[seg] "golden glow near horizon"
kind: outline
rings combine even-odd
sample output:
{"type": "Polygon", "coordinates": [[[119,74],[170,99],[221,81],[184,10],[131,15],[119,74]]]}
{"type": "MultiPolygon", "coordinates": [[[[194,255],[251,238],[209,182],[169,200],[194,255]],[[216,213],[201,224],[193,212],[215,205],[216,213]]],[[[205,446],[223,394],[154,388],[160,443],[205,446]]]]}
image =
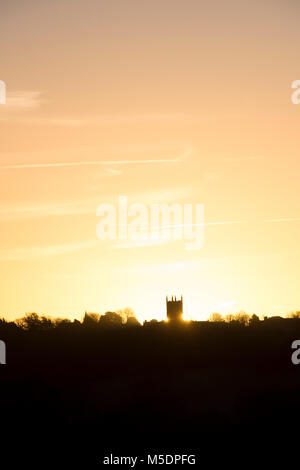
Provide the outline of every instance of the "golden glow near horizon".
{"type": "Polygon", "coordinates": [[[6,85],[6,104],[0,104],[0,258],[1,262],[0,315],[10,318],[20,317],[26,312],[81,318],[85,311],[101,313],[131,306],[140,320],[165,319],[165,295],[183,295],[184,312],[189,312],[188,319],[205,319],[213,312],[225,314],[242,310],[263,315],[283,314],[300,308],[299,278],[300,272],[299,248],[300,212],[298,191],[300,106],[292,103],[292,83],[299,79],[299,4],[285,0],[241,2],[237,0],[204,2],[192,0],[187,5],[182,1],[146,2],[117,0],[112,2],[51,0],[31,1],[21,3],[8,2],[0,7],[0,78],[6,85]],[[117,204],[119,195],[126,195],[131,204],[205,204],[204,248],[189,251],[182,240],[163,241],[99,240],[96,235],[97,207],[104,203],[117,204]]]}
{"type": "Polygon", "coordinates": [[[182,320],[186,322],[190,322],[192,319],[190,315],[184,313],[182,316],[182,320]]]}

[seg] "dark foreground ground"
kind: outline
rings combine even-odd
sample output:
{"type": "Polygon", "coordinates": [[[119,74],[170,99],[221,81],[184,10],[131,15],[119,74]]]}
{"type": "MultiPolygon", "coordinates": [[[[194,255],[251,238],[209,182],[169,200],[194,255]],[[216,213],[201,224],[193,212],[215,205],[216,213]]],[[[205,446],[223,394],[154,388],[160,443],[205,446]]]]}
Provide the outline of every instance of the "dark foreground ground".
{"type": "Polygon", "coordinates": [[[219,464],[237,463],[242,469],[251,461],[260,468],[264,462],[285,458],[282,468],[289,466],[288,459],[299,449],[300,435],[300,367],[291,363],[291,343],[300,337],[300,320],[280,324],[264,322],[246,327],[231,324],[205,326],[186,324],[176,328],[167,324],[145,327],[107,328],[58,328],[51,330],[26,332],[5,327],[0,330],[0,338],[7,344],[7,364],[0,367],[1,419],[1,460],[7,459],[11,463],[0,468],[20,468],[28,462],[44,469],[50,462],[53,468],[108,468],[102,464],[104,456],[112,454],[121,456],[174,453],[196,454],[198,467],[209,468],[219,464]]]}

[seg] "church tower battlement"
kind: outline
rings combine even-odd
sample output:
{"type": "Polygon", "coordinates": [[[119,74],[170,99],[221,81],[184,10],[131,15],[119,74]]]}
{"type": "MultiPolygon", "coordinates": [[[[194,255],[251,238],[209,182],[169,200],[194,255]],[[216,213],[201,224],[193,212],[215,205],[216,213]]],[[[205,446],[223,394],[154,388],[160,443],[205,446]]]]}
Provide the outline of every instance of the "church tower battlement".
{"type": "Polygon", "coordinates": [[[168,320],[173,322],[176,321],[180,321],[182,320],[183,308],[183,300],[182,295],[180,300],[178,300],[172,296],[171,300],[169,300],[167,295],[166,300],[166,304],[167,316],[168,320]]]}

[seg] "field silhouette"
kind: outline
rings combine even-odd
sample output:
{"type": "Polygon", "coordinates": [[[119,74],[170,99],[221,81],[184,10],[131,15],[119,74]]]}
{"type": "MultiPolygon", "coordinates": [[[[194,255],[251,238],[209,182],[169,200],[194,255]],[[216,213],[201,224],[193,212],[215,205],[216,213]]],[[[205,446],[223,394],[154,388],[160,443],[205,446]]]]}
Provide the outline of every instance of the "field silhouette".
{"type": "Polygon", "coordinates": [[[134,455],[152,449],[160,452],[197,449],[203,457],[206,452],[213,459],[219,457],[211,448],[225,452],[232,451],[231,461],[236,454],[233,450],[240,440],[254,452],[257,446],[277,438],[292,437],[300,417],[300,369],[291,362],[291,343],[300,336],[300,318],[253,319],[249,322],[234,321],[189,322],[167,323],[154,321],[141,325],[131,316],[126,324],[117,313],[109,312],[102,317],[86,314],[83,321],[52,320],[32,314],[16,322],[0,321],[0,338],[7,344],[7,365],[0,366],[1,408],[1,423],[7,441],[27,451],[9,454],[13,460],[37,455],[38,450],[48,459],[64,454],[68,462],[82,460],[84,468],[97,468],[97,460],[105,453],[126,451],[126,455],[134,455]]]}

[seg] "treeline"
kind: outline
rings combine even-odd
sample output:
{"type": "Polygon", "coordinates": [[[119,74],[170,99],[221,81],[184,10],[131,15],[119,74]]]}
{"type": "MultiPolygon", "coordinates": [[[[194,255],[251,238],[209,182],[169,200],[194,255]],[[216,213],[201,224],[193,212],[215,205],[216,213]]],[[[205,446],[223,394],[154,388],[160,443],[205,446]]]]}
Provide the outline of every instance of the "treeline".
{"type": "Polygon", "coordinates": [[[72,320],[64,318],[54,318],[43,315],[39,315],[36,313],[28,313],[23,317],[14,321],[8,321],[4,318],[0,319],[0,329],[6,328],[27,331],[35,331],[55,329],[78,328],[112,327],[133,326],[139,326],[140,324],[131,309],[127,308],[114,312],[109,311],[102,315],[95,313],[86,312],[81,322],[76,319],[72,320]]]}
{"type": "MultiPolygon", "coordinates": [[[[137,319],[132,309],[127,308],[114,312],[109,311],[103,314],[85,312],[82,321],[76,319],[72,320],[65,318],[55,318],[35,313],[28,313],[23,317],[14,321],[9,321],[0,317],[0,329],[5,329],[25,331],[37,331],[55,329],[77,328],[128,327],[141,327],[142,325],[137,319]]],[[[228,314],[223,316],[219,313],[212,313],[207,321],[192,321],[188,323],[195,324],[212,323],[216,324],[229,323],[233,325],[246,326],[253,325],[263,322],[257,314],[250,315],[242,311],[235,314],[228,314]]],[[[145,321],[143,326],[152,326],[159,325],[166,322],[153,319],[150,321],[145,321]]],[[[286,315],[286,318],[293,319],[300,319],[300,310],[286,315]]],[[[264,317],[264,321],[284,320],[284,317],[264,317]]]]}
{"type": "Polygon", "coordinates": [[[259,317],[255,314],[251,316],[249,315],[245,312],[240,312],[236,314],[227,314],[224,318],[221,314],[217,313],[212,313],[209,318],[208,321],[213,322],[219,322],[236,323],[244,325],[249,325],[253,323],[256,323],[260,321],[259,317]]]}
{"type": "MultiPolygon", "coordinates": [[[[259,315],[254,314],[251,316],[245,312],[242,311],[235,314],[228,314],[224,316],[218,313],[212,313],[207,321],[213,322],[217,322],[238,323],[247,326],[247,325],[254,324],[260,321],[259,315]]],[[[300,318],[300,310],[295,312],[291,312],[285,316],[287,318],[300,318]]],[[[278,316],[272,317],[264,317],[264,319],[283,319],[283,317],[278,316]]]]}

